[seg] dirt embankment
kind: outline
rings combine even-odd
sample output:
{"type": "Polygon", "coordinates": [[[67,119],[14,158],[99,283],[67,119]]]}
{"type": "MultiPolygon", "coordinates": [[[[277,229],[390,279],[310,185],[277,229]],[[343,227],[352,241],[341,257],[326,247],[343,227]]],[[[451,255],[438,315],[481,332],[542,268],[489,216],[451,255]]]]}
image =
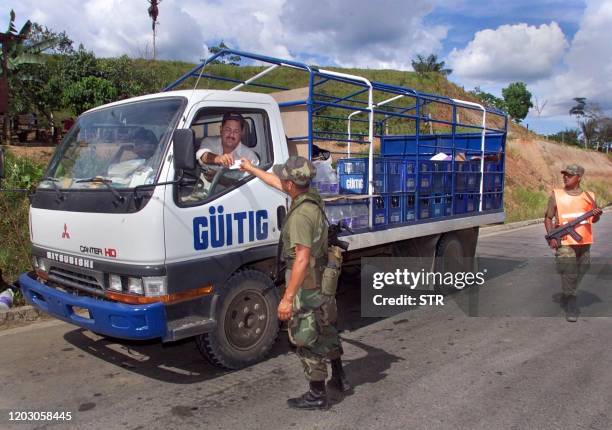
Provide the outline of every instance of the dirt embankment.
{"type": "Polygon", "coordinates": [[[520,138],[509,140],[507,146],[506,169],[506,184],[510,187],[521,186],[531,189],[549,192],[552,188],[562,186],[562,179],[559,171],[568,164],[577,163],[585,168],[585,178],[586,182],[593,181],[605,184],[612,190],[612,157],[602,153],[584,150],[574,146],[564,145],[540,139],[532,139],[520,138]]]}

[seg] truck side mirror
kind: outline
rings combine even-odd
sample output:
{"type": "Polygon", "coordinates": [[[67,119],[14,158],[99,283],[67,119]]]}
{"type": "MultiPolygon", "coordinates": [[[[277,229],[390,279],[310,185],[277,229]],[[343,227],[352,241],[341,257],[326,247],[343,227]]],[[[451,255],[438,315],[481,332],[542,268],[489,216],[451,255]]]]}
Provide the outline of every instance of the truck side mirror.
{"type": "Polygon", "coordinates": [[[184,170],[192,170],[196,168],[195,149],[194,140],[195,142],[195,132],[191,129],[176,129],[173,134],[173,160],[175,171],[184,170]]]}

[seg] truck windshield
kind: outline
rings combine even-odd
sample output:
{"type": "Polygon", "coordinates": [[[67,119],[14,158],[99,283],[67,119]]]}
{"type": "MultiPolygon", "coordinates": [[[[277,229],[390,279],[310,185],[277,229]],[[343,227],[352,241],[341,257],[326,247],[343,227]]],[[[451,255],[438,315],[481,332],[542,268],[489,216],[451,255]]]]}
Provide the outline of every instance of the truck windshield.
{"type": "Polygon", "coordinates": [[[179,117],[183,102],[183,98],[164,98],[123,104],[95,111],[82,115],[75,124],[54,155],[44,179],[40,183],[39,188],[83,189],[102,188],[133,188],[139,185],[154,183],[163,157],[164,147],[179,117]]]}

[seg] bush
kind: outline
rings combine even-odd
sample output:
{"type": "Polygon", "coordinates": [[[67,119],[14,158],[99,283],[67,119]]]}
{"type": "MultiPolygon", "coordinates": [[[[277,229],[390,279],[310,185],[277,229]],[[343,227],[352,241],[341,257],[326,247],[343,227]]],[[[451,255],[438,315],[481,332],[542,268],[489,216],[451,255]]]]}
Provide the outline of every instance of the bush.
{"type": "Polygon", "coordinates": [[[24,157],[17,157],[8,152],[5,156],[5,172],[6,178],[3,182],[0,194],[0,212],[2,216],[0,220],[0,266],[7,281],[14,281],[19,274],[30,269],[30,248],[28,219],[29,201],[25,192],[15,192],[9,190],[22,189],[32,190],[38,184],[44,172],[44,166],[24,157]]]}

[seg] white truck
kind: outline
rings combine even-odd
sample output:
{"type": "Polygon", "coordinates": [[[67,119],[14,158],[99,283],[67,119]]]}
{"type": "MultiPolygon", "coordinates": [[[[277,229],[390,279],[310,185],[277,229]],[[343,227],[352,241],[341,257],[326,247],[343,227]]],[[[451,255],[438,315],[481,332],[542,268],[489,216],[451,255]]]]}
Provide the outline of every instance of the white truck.
{"type": "Polygon", "coordinates": [[[255,151],[264,170],[294,154],[331,153],[339,175],[339,195],[328,197],[331,207],[343,206],[347,214],[358,204],[367,206],[365,219],[346,217],[354,231],[342,238],[350,243],[347,263],[385,249],[397,255],[431,258],[448,255],[474,256],[479,226],[503,221],[503,164],[507,122],[505,113],[474,104],[297,63],[238,51],[224,51],[205,61],[162,92],[108,104],[83,113],[57,149],[31,202],[30,225],[34,271],[21,275],[18,282],[28,302],[55,317],[105,336],[127,339],[161,339],[162,343],[194,336],[201,353],[214,364],[234,370],[262,359],[276,340],[280,326],[276,316],[279,280],[274,278],[280,228],[290,202],[286,196],[253,177],[232,169],[219,169],[206,191],[197,187],[201,181],[195,154],[201,140],[219,135],[221,117],[228,111],[241,114],[246,122],[241,142],[255,151]],[[223,55],[237,55],[258,65],[244,68],[255,74],[247,79],[209,74],[224,67],[210,65],[223,55]],[[306,77],[295,80],[299,89],[274,87],[265,76],[288,68],[287,76],[300,73],[306,77]],[[223,90],[195,88],[205,80],[222,82],[223,90]],[[196,85],[183,90],[174,89],[195,77],[196,85]]]}

